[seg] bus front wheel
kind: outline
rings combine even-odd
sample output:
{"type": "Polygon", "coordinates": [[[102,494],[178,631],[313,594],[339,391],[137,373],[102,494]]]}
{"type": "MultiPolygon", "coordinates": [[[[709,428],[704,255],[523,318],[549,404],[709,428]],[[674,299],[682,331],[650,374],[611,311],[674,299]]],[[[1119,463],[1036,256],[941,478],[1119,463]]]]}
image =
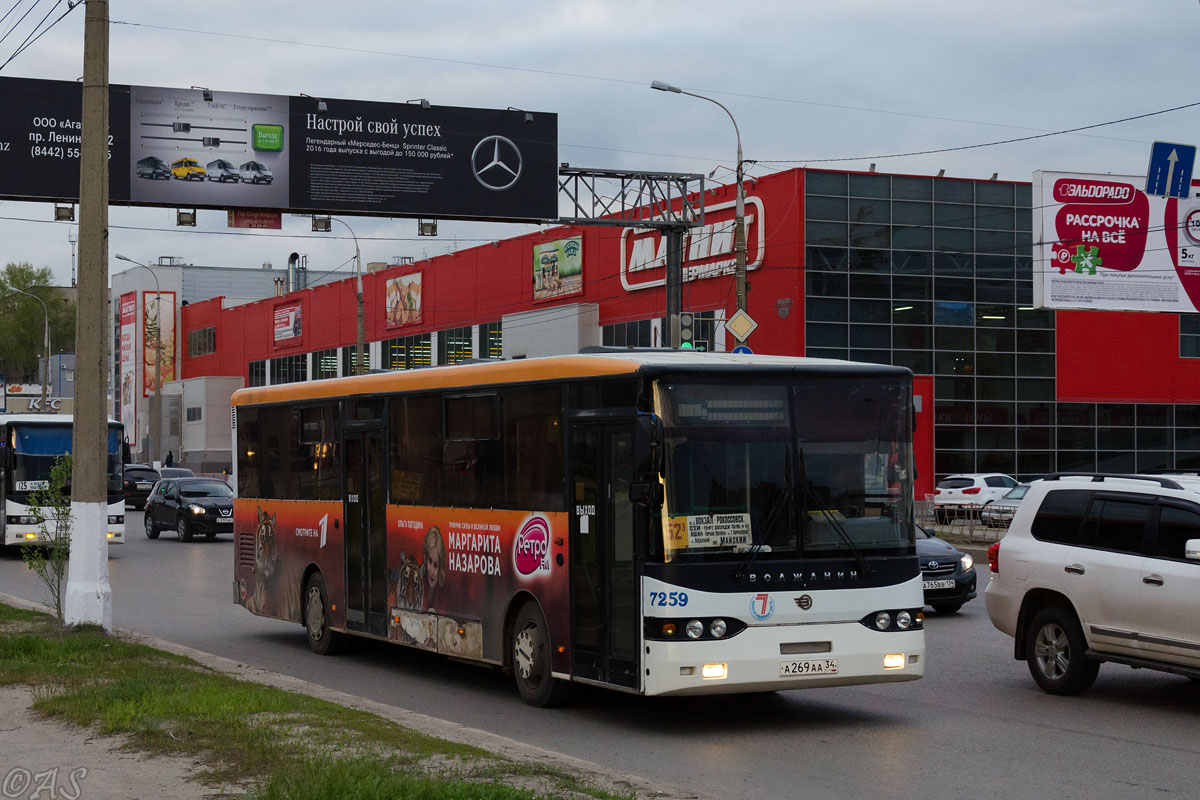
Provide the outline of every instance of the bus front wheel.
{"type": "Polygon", "coordinates": [[[560,705],[566,700],[568,685],[564,682],[553,678],[551,668],[551,647],[547,625],[544,616],[536,603],[529,601],[521,608],[516,618],[511,641],[511,663],[518,689],[525,702],[538,707],[551,707],[560,705]]]}
{"type": "Polygon", "coordinates": [[[307,581],[304,596],[304,622],[311,651],[320,655],[335,654],[344,650],[346,643],[346,635],[332,630],[330,626],[330,606],[324,580],[320,572],[314,572],[307,581]]]}

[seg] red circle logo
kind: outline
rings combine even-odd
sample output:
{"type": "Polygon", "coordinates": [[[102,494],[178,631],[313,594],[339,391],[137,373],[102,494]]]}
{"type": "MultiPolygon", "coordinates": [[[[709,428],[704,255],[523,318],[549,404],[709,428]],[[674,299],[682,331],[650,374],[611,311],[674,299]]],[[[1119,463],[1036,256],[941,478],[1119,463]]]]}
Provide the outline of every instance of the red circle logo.
{"type": "Polygon", "coordinates": [[[548,555],[550,540],[550,532],[548,522],[541,516],[532,516],[521,528],[514,542],[514,563],[518,572],[523,575],[530,575],[540,571],[549,571],[548,555]]]}

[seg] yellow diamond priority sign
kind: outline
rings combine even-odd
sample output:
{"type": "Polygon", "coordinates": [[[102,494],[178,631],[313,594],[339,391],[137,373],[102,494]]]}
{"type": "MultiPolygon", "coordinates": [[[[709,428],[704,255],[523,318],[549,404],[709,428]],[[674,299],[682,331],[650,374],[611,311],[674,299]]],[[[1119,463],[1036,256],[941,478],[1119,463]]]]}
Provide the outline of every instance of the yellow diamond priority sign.
{"type": "Polygon", "coordinates": [[[736,339],[740,342],[744,342],[749,336],[759,325],[744,310],[738,309],[726,322],[726,329],[733,334],[736,339]]]}

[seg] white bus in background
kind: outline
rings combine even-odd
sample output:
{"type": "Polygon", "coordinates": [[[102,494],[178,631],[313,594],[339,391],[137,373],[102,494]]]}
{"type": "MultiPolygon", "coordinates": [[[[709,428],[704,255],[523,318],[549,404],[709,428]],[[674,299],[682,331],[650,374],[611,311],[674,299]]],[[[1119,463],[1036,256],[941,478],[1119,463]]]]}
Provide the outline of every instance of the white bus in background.
{"type": "MultiPolygon", "coordinates": [[[[72,453],[73,417],[67,414],[0,414],[0,498],[4,513],[0,526],[4,545],[18,545],[45,539],[37,509],[30,506],[31,494],[49,487],[51,470],[59,457],[72,453]]],[[[110,543],[124,543],[124,499],[122,491],[122,447],[123,427],[121,423],[109,420],[106,452],[108,517],[107,536],[110,543]]]]}

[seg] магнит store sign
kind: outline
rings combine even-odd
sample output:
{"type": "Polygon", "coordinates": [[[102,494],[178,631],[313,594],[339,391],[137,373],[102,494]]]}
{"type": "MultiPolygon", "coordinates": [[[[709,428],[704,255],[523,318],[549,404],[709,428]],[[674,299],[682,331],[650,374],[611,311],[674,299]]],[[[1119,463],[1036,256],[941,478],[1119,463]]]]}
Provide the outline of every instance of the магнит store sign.
{"type": "Polygon", "coordinates": [[[1193,312],[1200,308],[1200,200],[1194,186],[1192,199],[1180,200],[1149,196],[1136,187],[1145,181],[1139,176],[1088,175],[1036,172],[1033,184],[1035,207],[1034,301],[1038,307],[1073,309],[1193,312]]]}
{"type": "MultiPolygon", "coordinates": [[[[734,274],[736,266],[735,235],[735,200],[705,208],[705,225],[686,231],[683,243],[683,282],[734,274]]],[[[661,230],[626,228],[621,231],[620,276],[624,290],[631,291],[664,286],[666,278],[667,237],[661,230]]],[[[748,272],[757,269],[763,261],[765,241],[763,218],[763,201],[757,197],[746,197],[745,202],[745,217],[748,272]]]]}

